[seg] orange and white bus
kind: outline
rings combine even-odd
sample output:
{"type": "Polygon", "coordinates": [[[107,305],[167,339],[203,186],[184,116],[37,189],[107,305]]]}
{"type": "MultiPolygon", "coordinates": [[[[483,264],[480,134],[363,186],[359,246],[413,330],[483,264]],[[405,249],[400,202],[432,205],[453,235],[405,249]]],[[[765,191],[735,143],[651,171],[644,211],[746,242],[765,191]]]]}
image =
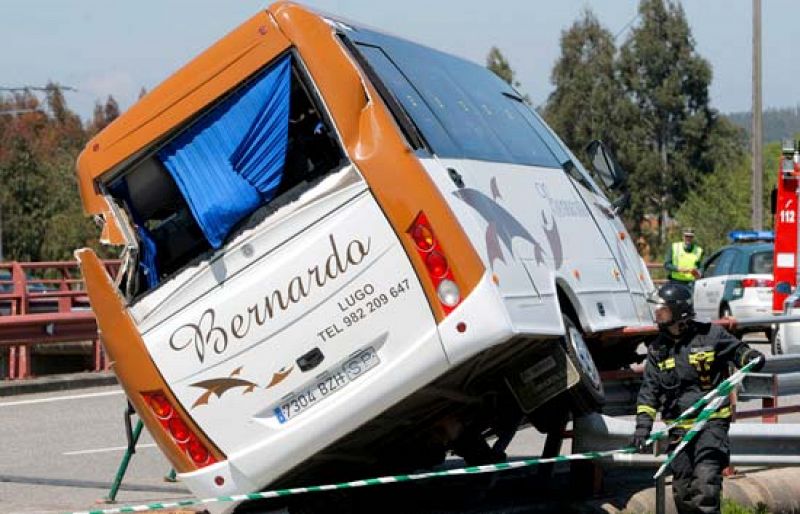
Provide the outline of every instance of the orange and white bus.
{"type": "Polygon", "coordinates": [[[175,73],[89,142],[78,161],[80,189],[86,211],[103,223],[103,241],[123,247],[124,269],[115,284],[91,249],[77,251],[104,344],[131,403],[186,485],[200,497],[248,492],[282,484],[303,485],[334,474],[341,479],[436,465],[452,449],[474,464],[503,458],[503,447],[486,443],[485,433],[512,435],[524,417],[543,430],[553,429],[554,410],[584,412],[602,403],[602,386],[594,358],[612,368],[631,355],[608,346],[588,347],[583,338],[653,324],[645,297],[654,287],[613,205],[602,190],[619,186],[622,177],[600,144],[593,147],[598,182],[510,86],[477,64],[289,3],[278,3],[253,17],[175,73]]]}

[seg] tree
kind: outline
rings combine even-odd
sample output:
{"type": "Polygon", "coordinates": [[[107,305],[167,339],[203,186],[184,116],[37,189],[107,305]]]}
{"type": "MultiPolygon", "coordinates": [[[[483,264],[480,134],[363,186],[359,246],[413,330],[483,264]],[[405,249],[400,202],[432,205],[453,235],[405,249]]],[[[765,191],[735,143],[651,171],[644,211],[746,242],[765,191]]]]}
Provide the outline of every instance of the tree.
{"type": "Polygon", "coordinates": [[[615,76],[615,60],[616,49],[612,34],[602,26],[592,11],[586,8],[580,18],[568,29],[562,32],[560,42],[561,54],[551,73],[551,81],[555,88],[548,98],[543,116],[564,141],[577,155],[592,139],[602,139],[613,151],[617,152],[620,140],[624,137],[621,132],[626,100],[623,96],[621,87],[615,76]]]}
{"type": "Polygon", "coordinates": [[[0,207],[2,211],[4,259],[31,261],[69,259],[76,247],[95,243],[98,231],[82,214],[74,168],[77,155],[87,141],[87,135],[79,117],[69,109],[59,86],[50,83],[46,89],[44,103],[27,90],[8,98],[0,98],[0,109],[16,113],[0,117],[0,191],[0,207]]]}
{"type": "MultiPolygon", "coordinates": [[[[490,50],[486,58],[486,67],[511,86],[517,90],[521,85],[516,79],[516,74],[508,61],[502,53],[497,47],[493,46],[490,50]]],[[[529,96],[526,94],[521,96],[524,102],[531,104],[529,96]]]]}
{"type": "Polygon", "coordinates": [[[47,194],[48,180],[29,143],[24,137],[17,136],[11,142],[11,159],[0,165],[0,182],[3,186],[0,190],[0,202],[2,206],[4,258],[12,260],[40,260],[40,250],[44,234],[44,224],[51,213],[47,194]]]}
{"type": "Polygon", "coordinates": [[[120,115],[119,105],[113,97],[114,96],[109,95],[104,105],[97,101],[95,103],[92,120],[87,127],[88,134],[92,136],[98,133],[107,126],[120,115]]]}
{"type": "MultiPolygon", "coordinates": [[[[690,192],[686,200],[677,211],[676,218],[681,225],[694,227],[697,234],[697,239],[704,248],[707,255],[727,243],[727,234],[732,230],[749,228],[751,224],[750,202],[751,188],[751,158],[745,153],[739,151],[740,160],[726,168],[717,168],[715,172],[703,177],[701,184],[690,192]]],[[[770,210],[770,192],[776,184],[781,148],[780,142],[766,144],[763,150],[765,167],[763,172],[764,194],[762,200],[764,207],[764,227],[774,226],[774,218],[770,210]]],[[[722,123],[731,123],[723,118],[722,123]]]]}
{"type": "Polygon", "coordinates": [[[722,123],[717,112],[710,107],[708,89],[712,76],[710,64],[698,54],[682,6],[671,0],[642,0],[639,6],[640,23],[632,32],[622,47],[619,60],[619,74],[625,94],[634,104],[637,116],[627,119],[632,133],[622,151],[626,162],[636,164],[631,170],[631,188],[635,192],[630,214],[635,232],[646,213],[658,214],[659,244],[666,243],[666,231],[670,217],[702,181],[703,177],[739,161],[741,151],[722,156],[715,145],[735,148],[736,132],[729,123],[722,123]]]}
{"type": "Polygon", "coordinates": [[[677,212],[676,218],[680,225],[694,227],[697,240],[704,249],[706,255],[727,244],[726,235],[732,230],[750,227],[750,158],[743,158],[740,162],[728,170],[716,172],[703,177],[700,185],[692,190],[677,212]]]}

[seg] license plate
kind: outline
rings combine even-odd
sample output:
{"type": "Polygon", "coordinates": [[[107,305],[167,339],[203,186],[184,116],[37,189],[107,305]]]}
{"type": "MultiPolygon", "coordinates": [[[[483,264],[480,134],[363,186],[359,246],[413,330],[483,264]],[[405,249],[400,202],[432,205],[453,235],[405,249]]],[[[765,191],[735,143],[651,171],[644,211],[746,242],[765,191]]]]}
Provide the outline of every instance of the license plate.
{"type": "Polygon", "coordinates": [[[315,405],[322,400],[334,394],[378,365],[380,361],[374,349],[370,347],[353,356],[343,363],[340,368],[333,370],[318,378],[313,385],[287,398],[278,406],[274,408],[274,414],[280,423],[285,423],[315,405]]]}

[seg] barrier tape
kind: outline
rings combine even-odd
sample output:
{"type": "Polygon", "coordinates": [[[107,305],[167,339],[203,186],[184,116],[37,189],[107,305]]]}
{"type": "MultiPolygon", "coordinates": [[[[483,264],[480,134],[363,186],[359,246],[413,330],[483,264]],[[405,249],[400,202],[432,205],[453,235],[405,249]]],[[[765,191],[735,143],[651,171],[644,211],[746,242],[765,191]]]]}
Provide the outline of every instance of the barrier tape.
{"type": "Polygon", "coordinates": [[[701,412],[692,428],[685,434],[678,445],[673,451],[669,453],[664,463],[659,468],[652,478],[658,479],[666,470],[669,465],[680,451],[692,440],[699,431],[703,429],[708,420],[724,402],[726,400],[725,396],[720,396],[716,398],[701,412]]]}
{"type": "Polygon", "coordinates": [[[529,467],[544,464],[582,460],[591,460],[603,458],[622,453],[635,453],[634,447],[621,449],[596,452],[590,452],[546,458],[525,459],[516,461],[412,474],[387,476],[341,483],[303,487],[202,499],[190,499],[155,503],[98,510],[73,512],[65,514],[116,514],[136,512],[143,512],[213,503],[236,502],[250,500],[275,498],[314,492],[357,488],[383,484],[388,484],[450,476],[477,474],[529,467]]]}
{"type": "MultiPolygon", "coordinates": [[[[665,461],[654,475],[654,479],[658,478],[663,474],[679,452],[700,432],[711,417],[720,407],[724,402],[728,393],[719,393],[703,410],[700,414],[692,427],[686,433],[673,451],[669,453],[665,461]]],[[[763,360],[763,356],[751,361],[738,372],[725,381],[731,383],[728,392],[738,383],[742,381],[744,377],[755,365],[763,360]],[[736,381],[733,380],[736,376],[736,381]]]]}
{"type": "MultiPolygon", "coordinates": [[[[215,503],[223,503],[276,498],[314,492],[348,489],[450,476],[478,474],[530,467],[545,464],[583,460],[594,460],[612,456],[616,454],[635,453],[636,449],[631,446],[621,449],[556,456],[551,458],[541,458],[525,459],[516,461],[412,474],[386,476],[340,483],[284,489],[202,499],[188,499],[96,510],[68,512],[64,514],[118,514],[140,512],[145,512],[215,503]]],[[[709,417],[718,409],[729,393],[744,377],[759,360],[754,360],[735,373],[685,411],[672,423],[664,429],[652,434],[648,439],[648,444],[663,437],[673,427],[686,419],[700,407],[707,405],[698,417],[696,424],[686,435],[683,441],[669,456],[657,473],[656,477],[664,470],[677,452],[685,446],[703,426],[709,417]]]]}
{"type": "Polygon", "coordinates": [[[650,435],[646,443],[648,445],[657,440],[664,438],[668,432],[687,419],[697,411],[705,406],[718,397],[726,397],[745,377],[757,363],[761,361],[764,357],[760,357],[749,362],[739,370],[723,381],[715,388],[694,403],[663,429],[655,432],[650,435]]]}

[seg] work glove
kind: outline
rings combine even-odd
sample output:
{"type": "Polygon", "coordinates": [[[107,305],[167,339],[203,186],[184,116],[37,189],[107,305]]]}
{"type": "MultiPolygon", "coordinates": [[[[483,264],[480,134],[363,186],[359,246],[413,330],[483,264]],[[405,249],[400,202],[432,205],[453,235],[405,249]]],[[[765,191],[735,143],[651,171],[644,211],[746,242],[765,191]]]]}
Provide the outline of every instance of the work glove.
{"type": "Polygon", "coordinates": [[[631,447],[635,448],[638,453],[647,453],[647,449],[648,445],[647,441],[651,431],[654,419],[647,414],[641,413],[637,415],[637,422],[633,437],[629,445],[631,447]]]}
{"type": "Polygon", "coordinates": [[[755,365],[752,369],[753,372],[757,372],[761,370],[765,365],[765,361],[764,354],[757,350],[751,348],[744,354],[742,359],[743,363],[741,364],[745,365],[754,360],[761,358],[760,362],[755,365]]]}

